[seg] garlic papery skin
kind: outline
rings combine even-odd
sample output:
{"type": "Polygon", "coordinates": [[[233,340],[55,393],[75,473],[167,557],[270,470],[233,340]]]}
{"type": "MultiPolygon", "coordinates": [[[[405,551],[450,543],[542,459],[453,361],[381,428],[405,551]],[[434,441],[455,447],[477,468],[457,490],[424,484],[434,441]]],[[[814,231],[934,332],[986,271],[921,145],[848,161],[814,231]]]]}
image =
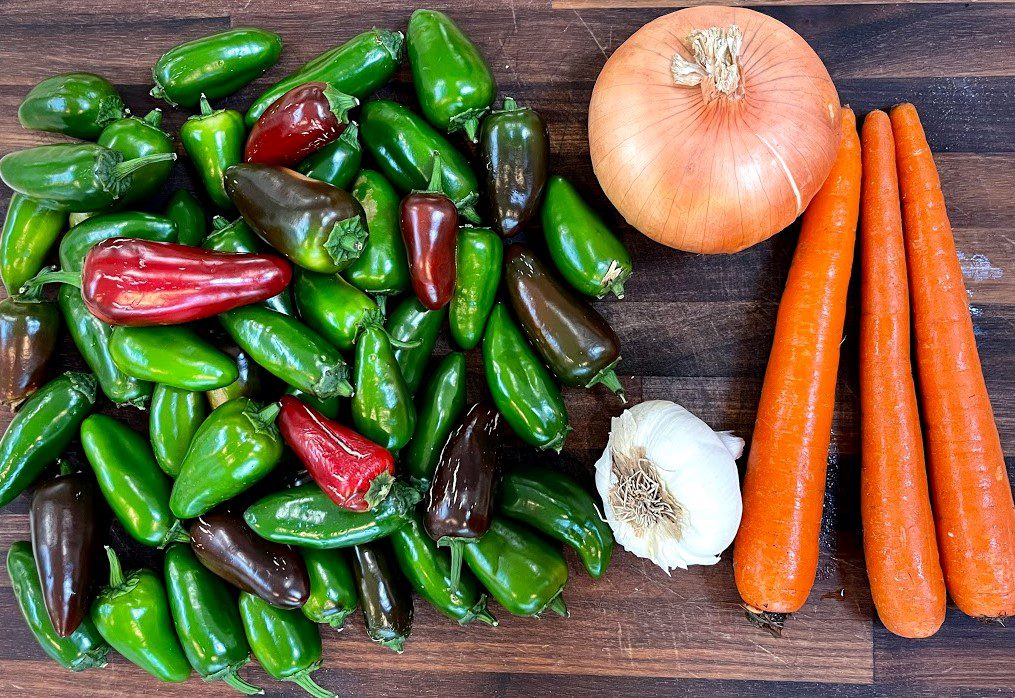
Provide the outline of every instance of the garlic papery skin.
{"type": "Polygon", "coordinates": [[[620,545],[637,556],[649,559],[667,572],[674,568],[686,569],[690,565],[712,565],[719,561],[719,555],[733,542],[741,520],[742,504],[736,459],[742,455],[745,441],[727,432],[717,432],[683,407],[670,401],[655,400],[640,403],[613,419],[607,448],[596,464],[596,485],[603,501],[605,518],[620,545]]]}

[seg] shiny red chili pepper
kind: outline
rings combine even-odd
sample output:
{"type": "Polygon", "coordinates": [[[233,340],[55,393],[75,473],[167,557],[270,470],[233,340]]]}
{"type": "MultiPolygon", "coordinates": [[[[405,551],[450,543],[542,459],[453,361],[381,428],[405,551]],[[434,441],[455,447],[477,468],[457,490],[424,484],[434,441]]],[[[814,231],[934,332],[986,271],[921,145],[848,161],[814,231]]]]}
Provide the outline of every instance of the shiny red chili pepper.
{"type": "Polygon", "coordinates": [[[344,131],[348,122],[348,111],[359,103],[356,98],[341,92],[323,82],[310,82],[295,87],[277,99],[256,121],[246,142],[245,162],[291,167],[334,140],[344,131]]]}
{"type": "Polygon", "coordinates": [[[455,203],[441,191],[441,176],[440,155],[434,152],[431,180],[427,191],[412,191],[401,203],[400,226],[408,254],[413,289],[422,304],[433,311],[446,305],[452,297],[456,279],[456,254],[458,227],[458,212],[455,203]]]}
{"type": "Polygon", "coordinates": [[[394,458],[389,451],[352,430],[326,417],[316,410],[293,396],[285,395],[280,399],[281,409],[278,421],[284,440],[298,456],[321,489],[339,506],[354,511],[367,511],[383,501],[394,482],[394,458]]]}

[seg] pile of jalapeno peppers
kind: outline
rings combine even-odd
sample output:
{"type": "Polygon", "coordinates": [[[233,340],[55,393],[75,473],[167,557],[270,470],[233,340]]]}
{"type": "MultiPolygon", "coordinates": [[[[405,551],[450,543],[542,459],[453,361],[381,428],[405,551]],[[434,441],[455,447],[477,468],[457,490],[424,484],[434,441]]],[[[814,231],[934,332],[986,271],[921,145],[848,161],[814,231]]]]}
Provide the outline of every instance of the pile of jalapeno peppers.
{"type": "Polygon", "coordinates": [[[159,110],[134,118],[111,83],[89,72],[53,76],[33,88],[18,110],[22,125],[83,140],[15,151],[0,160],[0,177],[14,191],[0,239],[0,274],[10,296],[0,303],[0,401],[18,408],[0,444],[0,507],[27,491],[31,540],[12,545],[7,564],[19,606],[45,653],[75,672],[103,665],[110,647],[163,681],[184,681],[193,671],[250,695],[259,691],[237,673],[253,656],[271,678],[295,682],[315,696],[331,695],[310,677],[322,660],[321,623],[340,629],[358,606],[370,638],[401,653],[414,620],[412,591],[456,622],[496,624],[487,597],[513,615],[568,614],[562,595],[569,574],[560,543],[569,545],[592,578],[606,573],[614,542],[591,494],[571,478],[546,466],[500,469],[497,449],[509,431],[534,448],[560,450],[571,427],[559,385],[588,388],[601,384],[624,397],[614,369],[620,359],[619,339],[586,297],[621,296],[632,261],[620,242],[565,179],[550,175],[548,131],[539,113],[506,97],[497,109],[495,81],[482,55],[451,19],[438,11],[418,10],[405,33],[374,29],[318,56],[265,91],[245,113],[211,106],[264,74],[282,55],[282,39],[268,31],[240,27],[169,49],[154,67],[152,96],[193,112],[178,134],[199,191],[163,192],[178,155],[159,110]],[[124,570],[100,522],[107,509],[139,544],[164,550],[163,571],[124,570]],[[374,94],[392,79],[402,60],[404,43],[421,114],[374,94]],[[49,365],[62,323],[89,370],[58,373],[49,365]],[[466,398],[466,351],[481,354],[487,383],[474,403],[466,398]],[[124,421],[146,408],[147,438],[124,421]],[[452,351],[432,357],[445,326],[452,351]],[[83,453],[87,468],[74,468],[66,453],[83,453]]]}

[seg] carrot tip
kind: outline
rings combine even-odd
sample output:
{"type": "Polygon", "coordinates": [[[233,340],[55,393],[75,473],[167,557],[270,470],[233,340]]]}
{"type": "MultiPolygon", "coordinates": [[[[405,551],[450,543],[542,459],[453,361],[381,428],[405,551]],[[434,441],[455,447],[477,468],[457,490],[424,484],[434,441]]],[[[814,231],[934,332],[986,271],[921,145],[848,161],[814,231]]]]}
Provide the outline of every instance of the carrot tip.
{"type": "Polygon", "coordinates": [[[781,638],[787,620],[791,614],[783,613],[774,613],[761,611],[745,604],[740,605],[744,609],[746,618],[755,626],[767,631],[777,638],[781,638]]]}

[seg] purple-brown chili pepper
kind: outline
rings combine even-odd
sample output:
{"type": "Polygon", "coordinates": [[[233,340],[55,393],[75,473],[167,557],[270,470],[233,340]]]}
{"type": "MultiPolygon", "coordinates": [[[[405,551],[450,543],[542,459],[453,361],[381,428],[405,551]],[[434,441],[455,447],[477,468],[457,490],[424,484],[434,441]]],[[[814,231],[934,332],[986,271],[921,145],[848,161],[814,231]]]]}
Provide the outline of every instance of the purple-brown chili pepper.
{"type": "Polygon", "coordinates": [[[456,253],[458,229],[458,211],[453,201],[441,191],[441,165],[439,153],[435,152],[430,183],[427,191],[413,191],[402,200],[400,215],[400,225],[408,256],[413,289],[422,304],[433,311],[443,307],[450,301],[454,291],[456,278],[456,253]]]}

